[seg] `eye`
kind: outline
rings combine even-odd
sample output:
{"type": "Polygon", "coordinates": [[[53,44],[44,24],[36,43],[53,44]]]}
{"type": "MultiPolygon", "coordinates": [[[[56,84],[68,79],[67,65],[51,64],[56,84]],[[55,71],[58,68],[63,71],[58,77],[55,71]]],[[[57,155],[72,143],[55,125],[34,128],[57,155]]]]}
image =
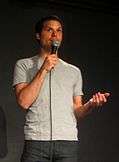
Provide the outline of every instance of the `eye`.
{"type": "Polygon", "coordinates": [[[48,32],[52,32],[52,29],[50,28],[47,29],[48,32]]]}
{"type": "Polygon", "coordinates": [[[56,31],[61,32],[62,32],[62,29],[59,29],[56,31]]]}

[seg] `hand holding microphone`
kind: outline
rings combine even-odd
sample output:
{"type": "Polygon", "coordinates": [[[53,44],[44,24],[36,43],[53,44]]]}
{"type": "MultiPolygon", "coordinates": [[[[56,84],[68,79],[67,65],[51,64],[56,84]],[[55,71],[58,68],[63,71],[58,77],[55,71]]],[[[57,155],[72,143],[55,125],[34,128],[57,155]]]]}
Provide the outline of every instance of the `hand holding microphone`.
{"type": "Polygon", "coordinates": [[[51,54],[47,55],[47,58],[46,56],[45,60],[43,64],[43,68],[48,72],[52,69],[54,68],[58,61],[58,56],[57,55],[58,49],[60,45],[60,42],[58,41],[52,41],[51,46],[51,54]]]}

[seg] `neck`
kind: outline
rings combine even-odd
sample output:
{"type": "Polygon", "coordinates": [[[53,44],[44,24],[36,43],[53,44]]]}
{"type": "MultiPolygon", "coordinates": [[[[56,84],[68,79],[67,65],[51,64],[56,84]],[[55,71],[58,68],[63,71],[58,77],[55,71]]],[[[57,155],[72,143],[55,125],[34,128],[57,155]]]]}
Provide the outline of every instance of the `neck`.
{"type": "Polygon", "coordinates": [[[50,54],[50,51],[47,51],[42,48],[41,47],[38,51],[38,55],[42,58],[45,59],[47,56],[48,55],[50,54]]]}
{"type": "MultiPolygon", "coordinates": [[[[46,51],[45,49],[41,48],[38,50],[38,55],[43,59],[44,59],[49,55],[51,54],[51,51],[46,51]]],[[[57,56],[57,53],[56,54],[57,56]]]]}

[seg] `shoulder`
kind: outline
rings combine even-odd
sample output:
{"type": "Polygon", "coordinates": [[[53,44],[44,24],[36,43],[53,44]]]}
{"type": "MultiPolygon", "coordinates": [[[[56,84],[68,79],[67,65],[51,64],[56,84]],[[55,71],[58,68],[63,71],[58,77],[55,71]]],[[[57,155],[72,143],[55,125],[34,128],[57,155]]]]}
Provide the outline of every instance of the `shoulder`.
{"type": "Polygon", "coordinates": [[[81,72],[80,68],[76,66],[65,61],[61,59],[60,58],[60,62],[61,66],[69,71],[71,72],[69,73],[73,72],[71,73],[80,73],[81,72]]]}
{"type": "Polygon", "coordinates": [[[26,58],[25,58],[17,60],[16,65],[17,66],[21,66],[25,68],[25,67],[29,67],[33,66],[34,63],[38,60],[38,56],[37,55],[32,57],[26,58]]]}

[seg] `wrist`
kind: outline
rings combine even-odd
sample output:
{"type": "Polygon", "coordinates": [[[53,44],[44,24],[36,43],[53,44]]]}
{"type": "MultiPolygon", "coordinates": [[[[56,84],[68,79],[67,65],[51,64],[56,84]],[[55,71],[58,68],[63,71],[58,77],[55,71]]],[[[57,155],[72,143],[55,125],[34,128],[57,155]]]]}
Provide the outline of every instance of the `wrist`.
{"type": "Polygon", "coordinates": [[[43,66],[41,68],[42,73],[43,72],[48,73],[50,71],[48,69],[43,66]]]}
{"type": "Polygon", "coordinates": [[[92,100],[89,100],[88,102],[84,104],[84,109],[88,110],[92,110],[93,108],[92,104],[92,100]]]}

